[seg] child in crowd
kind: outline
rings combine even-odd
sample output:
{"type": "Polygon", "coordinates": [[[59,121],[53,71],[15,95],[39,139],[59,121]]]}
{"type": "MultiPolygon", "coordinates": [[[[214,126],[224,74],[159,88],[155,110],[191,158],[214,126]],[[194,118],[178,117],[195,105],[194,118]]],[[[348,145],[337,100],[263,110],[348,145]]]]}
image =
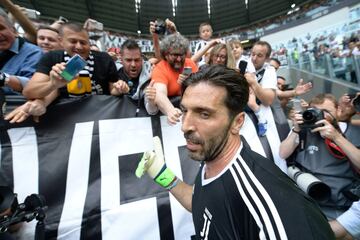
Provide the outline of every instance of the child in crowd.
{"type": "Polygon", "coordinates": [[[240,61],[246,61],[247,63],[246,72],[254,73],[256,72],[255,68],[253,64],[248,57],[243,55],[244,50],[240,40],[234,39],[230,41],[229,44],[232,50],[232,52],[235,62],[236,69],[240,69],[239,68],[240,61]]]}
{"type": "MultiPolygon", "coordinates": [[[[199,27],[199,35],[201,39],[196,45],[195,50],[195,54],[206,45],[210,42],[212,35],[213,31],[211,26],[209,23],[205,22],[203,23],[201,23],[199,27]]],[[[198,66],[205,64],[205,57],[201,57],[203,58],[198,62],[198,66]]]]}

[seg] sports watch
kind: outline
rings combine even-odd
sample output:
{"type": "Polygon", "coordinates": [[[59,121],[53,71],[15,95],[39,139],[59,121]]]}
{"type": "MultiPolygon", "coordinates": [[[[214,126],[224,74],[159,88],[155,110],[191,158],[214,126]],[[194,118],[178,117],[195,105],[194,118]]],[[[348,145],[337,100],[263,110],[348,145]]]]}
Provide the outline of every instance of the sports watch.
{"type": "Polygon", "coordinates": [[[3,85],[7,85],[7,83],[8,83],[10,79],[10,75],[6,73],[0,71],[0,87],[5,86],[3,85]]]}

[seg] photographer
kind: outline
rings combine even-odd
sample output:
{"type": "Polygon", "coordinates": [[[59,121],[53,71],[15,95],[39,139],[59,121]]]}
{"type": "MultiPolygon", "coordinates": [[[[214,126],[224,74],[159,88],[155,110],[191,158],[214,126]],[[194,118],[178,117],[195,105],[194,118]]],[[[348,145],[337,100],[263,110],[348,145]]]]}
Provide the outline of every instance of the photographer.
{"type": "Polygon", "coordinates": [[[280,156],[285,159],[290,156],[293,152],[298,151],[295,160],[296,165],[303,171],[311,173],[331,188],[331,195],[329,199],[319,202],[321,209],[329,219],[334,219],[348,209],[352,203],[357,197],[348,190],[358,187],[356,183],[358,177],[350,164],[356,162],[360,157],[360,151],[347,139],[343,135],[338,125],[337,118],[337,103],[335,97],[330,94],[319,94],[310,101],[310,109],[302,113],[295,113],[293,121],[294,126],[287,138],[280,144],[280,156]],[[311,119],[313,121],[305,121],[311,119]]]}

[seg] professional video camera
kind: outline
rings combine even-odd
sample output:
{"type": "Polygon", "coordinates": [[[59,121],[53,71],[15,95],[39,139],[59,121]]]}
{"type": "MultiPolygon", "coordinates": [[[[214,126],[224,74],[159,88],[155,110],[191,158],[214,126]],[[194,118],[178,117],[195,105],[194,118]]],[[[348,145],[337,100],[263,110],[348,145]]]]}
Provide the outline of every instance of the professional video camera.
{"type": "Polygon", "coordinates": [[[331,192],[331,191],[330,187],[317,178],[311,174],[309,173],[303,172],[298,168],[295,166],[289,166],[288,169],[288,174],[290,178],[294,180],[299,187],[306,193],[315,200],[320,202],[325,201],[330,198],[331,192]]]}
{"type": "Polygon", "coordinates": [[[155,33],[160,35],[164,35],[166,32],[166,25],[165,21],[164,21],[161,19],[156,19],[155,24],[155,33]]]}
{"type": "Polygon", "coordinates": [[[301,128],[313,128],[320,127],[316,124],[314,124],[318,121],[324,119],[324,115],[323,111],[316,108],[309,108],[302,113],[303,120],[303,124],[300,125],[301,128]]]}
{"type": "Polygon", "coordinates": [[[35,219],[38,221],[36,227],[35,235],[35,239],[45,239],[45,225],[44,227],[45,212],[47,208],[44,198],[40,195],[36,194],[32,194],[26,197],[24,203],[19,204],[17,199],[17,195],[12,192],[10,188],[2,186],[0,186],[0,233],[6,232],[10,226],[17,224],[21,222],[29,222],[35,219]]]}

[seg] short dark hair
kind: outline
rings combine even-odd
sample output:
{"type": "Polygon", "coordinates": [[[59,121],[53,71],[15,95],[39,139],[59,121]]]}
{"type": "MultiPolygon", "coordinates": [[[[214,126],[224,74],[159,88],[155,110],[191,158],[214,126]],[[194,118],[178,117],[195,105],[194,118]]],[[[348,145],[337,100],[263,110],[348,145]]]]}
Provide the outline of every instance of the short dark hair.
{"type": "Polygon", "coordinates": [[[334,104],[335,108],[339,107],[338,106],[337,100],[336,98],[333,94],[327,93],[322,93],[317,95],[310,100],[309,105],[318,104],[322,104],[324,103],[326,99],[330,101],[334,104]]]}
{"type": "Polygon", "coordinates": [[[280,66],[281,66],[281,62],[276,58],[270,58],[270,61],[274,61],[280,66]]]}
{"type": "Polygon", "coordinates": [[[212,85],[225,88],[226,92],[226,96],[224,100],[225,105],[229,111],[230,118],[234,117],[238,114],[243,111],[248,101],[249,95],[249,87],[248,83],[242,74],[233,69],[228,68],[224,66],[218,65],[210,65],[201,70],[196,73],[191,74],[181,85],[182,89],[182,97],[188,86],[196,85],[202,82],[205,82],[212,85]]]}
{"type": "Polygon", "coordinates": [[[55,32],[59,34],[59,31],[56,29],[48,25],[39,25],[39,28],[38,26],[37,31],[38,31],[43,29],[48,30],[55,32]]]}
{"type": "Polygon", "coordinates": [[[77,23],[72,22],[69,22],[62,24],[59,30],[59,35],[62,36],[63,36],[64,32],[65,27],[66,28],[78,33],[79,32],[86,32],[87,34],[87,30],[83,28],[83,26],[77,23]]]}
{"type": "Polygon", "coordinates": [[[212,31],[212,27],[210,23],[208,22],[202,22],[199,26],[199,33],[201,29],[203,26],[210,26],[210,27],[212,31]]]}
{"type": "Polygon", "coordinates": [[[131,39],[127,39],[121,46],[121,52],[123,52],[125,48],[126,49],[132,50],[136,49],[140,49],[139,50],[141,54],[141,49],[137,42],[135,40],[131,39]]]}
{"type": "Polygon", "coordinates": [[[287,80],[282,76],[277,76],[277,78],[279,78],[285,81],[287,80]]]}
{"type": "Polygon", "coordinates": [[[257,41],[253,46],[257,45],[266,46],[267,48],[267,50],[266,57],[269,58],[271,54],[272,50],[271,46],[268,42],[264,41],[257,41]]]}

